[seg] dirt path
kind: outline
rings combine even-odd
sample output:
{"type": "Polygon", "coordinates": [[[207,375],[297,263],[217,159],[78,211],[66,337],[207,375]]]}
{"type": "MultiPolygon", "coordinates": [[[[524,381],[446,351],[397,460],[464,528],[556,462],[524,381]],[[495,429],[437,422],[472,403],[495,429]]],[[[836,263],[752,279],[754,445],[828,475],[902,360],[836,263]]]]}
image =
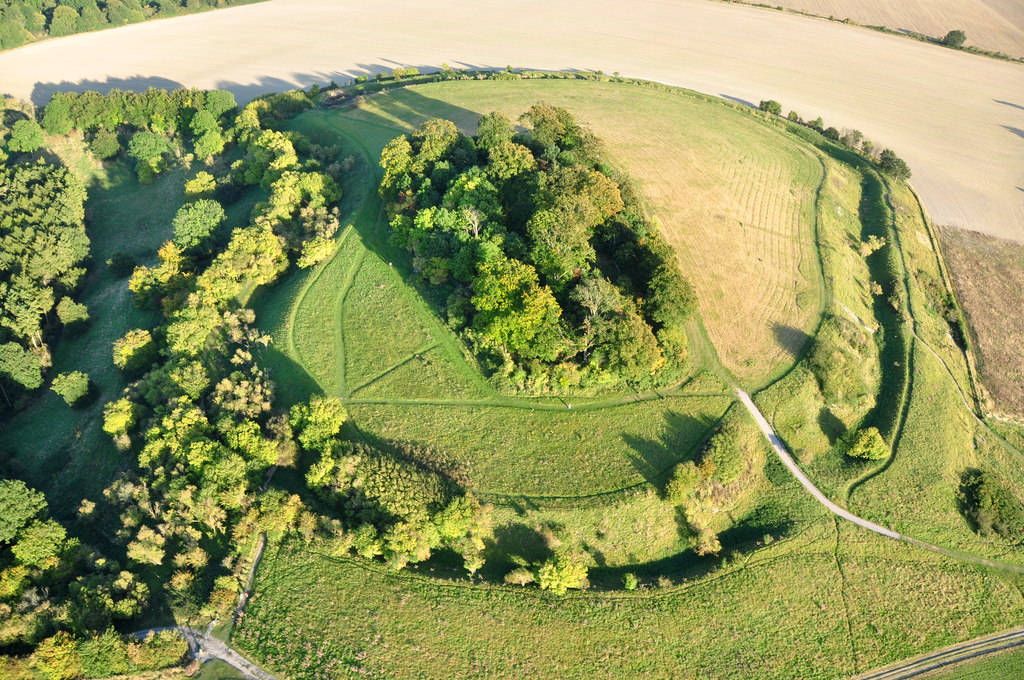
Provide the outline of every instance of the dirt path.
{"type": "Polygon", "coordinates": [[[987,559],[971,554],[945,548],[902,534],[864,519],[835,504],[810,481],[793,458],[784,443],[747,393],[737,387],[736,392],[739,399],[748,410],[782,462],[807,491],[820,503],[835,515],[875,533],[894,539],[946,556],[1003,571],[1024,574],[1024,566],[987,559]]]}
{"type": "Polygon", "coordinates": [[[188,626],[167,626],[142,630],[132,633],[134,637],[142,639],[152,633],[173,630],[178,631],[185,639],[188,644],[189,652],[195,660],[201,663],[213,659],[218,659],[230,665],[238,670],[249,680],[278,680],[277,677],[263,670],[222,641],[211,636],[208,631],[199,631],[188,626]]]}
{"type": "Polygon", "coordinates": [[[396,0],[386,3],[340,3],[335,0],[274,0],[267,2],[53,40],[0,54],[0,91],[42,102],[56,89],[163,86],[225,87],[244,100],[260,93],[410,65],[425,69],[442,65],[489,67],[519,66],[548,69],[597,69],[655,80],[754,103],[772,97],[810,120],[821,115],[830,126],[858,128],[877,143],[894,148],[914,169],[913,181],[936,223],[965,227],[1024,241],[1024,152],[1024,67],[840,24],[705,0],[638,0],[629,4],[607,0],[567,0],[558,3],[524,0],[513,13],[504,3],[455,0],[439,5],[416,0],[396,0]]]}
{"type": "Polygon", "coordinates": [[[933,652],[907,660],[857,676],[854,680],[904,680],[917,677],[944,667],[1018,647],[1024,646],[1024,626],[1019,628],[961,643],[933,652]]]}

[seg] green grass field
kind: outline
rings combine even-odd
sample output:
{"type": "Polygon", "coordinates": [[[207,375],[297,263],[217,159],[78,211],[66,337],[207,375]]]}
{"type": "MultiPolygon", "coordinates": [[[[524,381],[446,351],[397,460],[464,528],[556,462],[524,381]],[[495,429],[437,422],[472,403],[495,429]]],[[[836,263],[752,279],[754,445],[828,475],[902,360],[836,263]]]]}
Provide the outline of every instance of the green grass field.
{"type": "Polygon", "coordinates": [[[972,377],[939,305],[942,275],[925,218],[909,190],[890,186],[849,155],[818,140],[813,145],[730,106],[690,95],[622,84],[556,81],[438,83],[389,91],[345,109],[307,112],[289,124],[322,144],[335,144],[364,164],[345,189],[349,227],[333,260],[259,295],[259,322],[275,337],[270,361],[290,401],[320,390],[344,398],[356,431],[369,440],[413,440],[456,459],[472,490],[494,504],[495,536],[484,571],[471,584],[444,553],[403,575],[360,560],[331,558],[331,544],[283,546],[267,556],[258,573],[255,597],[232,641],[287,678],[305,678],[308,660],[392,678],[460,677],[843,678],[910,655],[1015,625],[1024,609],[1020,585],[1006,577],[865,533],[826,514],[772,457],[741,498],[714,520],[724,548],[719,558],[694,555],[677,511],[659,495],[667,468],[690,456],[732,401],[729,381],[757,389],[760,406],[826,494],[865,517],[946,547],[1013,561],[1019,549],[972,533],[956,508],[955,489],[963,468],[984,463],[1021,492],[1021,453],[974,418],[972,377]],[[384,143],[430,117],[448,117],[472,133],[477,117],[494,109],[515,115],[539,100],[568,107],[606,141],[611,159],[634,176],[701,296],[701,321],[691,327],[695,379],[663,394],[525,398],[496,393],[411,278],[404,254],[388,245],[368,171],[384,143]],[[560,598],[497,583],[512,564],[545,559],[557,548],[587,555],[592,590],[560,598]],[[843,455],[845,432],[863,423],[877,425],[896,452],[886,463],[854,463],[843,455]],[[835,358],[826,380],[809,370],[809,340],[817,334],[835,358]],[[889,245],[865,258],[860,244],[872,234],[889,245]],[[621,590],[622,576],[631,570],[644,584],[635,594],[621,590]]]}

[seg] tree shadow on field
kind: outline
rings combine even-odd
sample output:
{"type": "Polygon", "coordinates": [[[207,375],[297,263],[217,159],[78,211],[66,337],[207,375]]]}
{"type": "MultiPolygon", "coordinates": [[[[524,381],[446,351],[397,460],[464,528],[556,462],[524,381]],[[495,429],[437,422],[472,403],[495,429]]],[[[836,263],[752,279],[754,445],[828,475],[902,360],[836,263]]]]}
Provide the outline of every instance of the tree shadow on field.
{"type": "Polygon", "coordinates": [[[87,79],[76,82],[64,81],[57,83],[50,82],[46,83],[42,82],[36,84],[30,97],[33,104],[37,106],[43,106],[48,103],[52,96],[58,92],[82,92],[92,90],[105,94],[114,89],[137,92],[152,88],[172,90],[185,87],[180,83],[173,80],[157,76],[145,76],[137,75],[123,78],[110,78],[102,80],[91,80],[87,79]]]}
{"type": "Polygon", "coordinates": [[[660,439],[651,439],[628,434],[623,434],[623,441],[633,450],[628,455],[634,467],[643,477],[646,482],[658,489],[659,493],[663,492],[671,469],[679,462],[692,459],[696,453],[710,435],[717,422],[708,423],[693,417],[670,411],[665,414],[665,425],[660,439]]]}
{"type": "Polygon", "coordinates": [[[730,101],[746,106],[753,108],[757,108],[757,106],[751,102],[747,100],[733,96],[725,94],[720,93],[718,96],[730,101]]]}
{"type": "Polygon", "coordinates": [[[1019,109],[1024,111],[1024,105],[1014,103],[1007,101],[994,99],[993,101],[1000,104],[1010,107],[1019,109]]]}
{"type": "Polygon", "coordinates": [[[1024,129],[1022,129],[1006,125],[1000,125],[1005,129],[1010,132],[1019,137],[1024,138],[1024,129]]]}
{"type": "Polygon", "coordinates": [[[811,336],[802,330],[784,324],[774,323],[771,327],[777,343],[792,357],[798,357],[811,340],[811,336]]]}

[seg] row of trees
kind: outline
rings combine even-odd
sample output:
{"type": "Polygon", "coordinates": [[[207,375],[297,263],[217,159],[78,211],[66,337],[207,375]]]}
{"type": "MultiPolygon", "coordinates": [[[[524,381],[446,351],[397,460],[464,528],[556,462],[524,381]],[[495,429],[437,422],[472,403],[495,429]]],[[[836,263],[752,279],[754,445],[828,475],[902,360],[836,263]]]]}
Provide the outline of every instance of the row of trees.
{"type": "Polygon", "coordinates": [[[0,11],[0,50],[14,48],[30,42],[48,37],[58,37],[139,22],[149,19],[164,18],[211,8],[222,7],[238,4],[239,0],[7,0],[0,11]]]}
{"type": "MultiPolygon", "coordinates": [[[[858,130],[845,129],[841,131],[834,127],[826,127],[821,116],[812,121],[806,121],[795,111],[790,111],[787,116],[788,120],[796,124],[808,127],[820,133],[829,140],[839,143],[860,154],[877,165],[879,169],[898,180],[908,180],[912,174],[908,165],[890,149],[879,149],[858,130]]],[[[782,116],[782,106],[777,100],[761,100],[758,109],[777,116],[782,116]]]]}
{"type": "Polygon", "coordinates": [[[85,273],[84,262],[89,255],[89,243],[84,224],[85,190],[68,170],[43,162],[19,162],[13,157],[0,164],[0,391],[3,395],[0,413],[11,409],[20,395],[39,387],[43,381],[43,372],[50,364],[50,343],[57,329],[79,323],[89,318],[86,308],[71,297],[85,273]]]}
{"type": "Polygon", "coordinates": [[[386,145],[381,158],[384,174],[379,191],[388,204],[394,242],[410,251],[418,277],[443,292],[448,322],[462,333],[490,370],[520,388],[549,389],[625,381],[635,385],[652,385],[677,375],[686,358],[685,322],[696,304],[692,289],[679,272],[673,254],[653,222],[644,215],[635,187],[603,163],[600,142],[566,110],[538,103],[520,117],[530,131],[519,134],[510,118],[497,112],[481,118],[475,138],[464,136],[450,120],[432,120],[386,145]]]}

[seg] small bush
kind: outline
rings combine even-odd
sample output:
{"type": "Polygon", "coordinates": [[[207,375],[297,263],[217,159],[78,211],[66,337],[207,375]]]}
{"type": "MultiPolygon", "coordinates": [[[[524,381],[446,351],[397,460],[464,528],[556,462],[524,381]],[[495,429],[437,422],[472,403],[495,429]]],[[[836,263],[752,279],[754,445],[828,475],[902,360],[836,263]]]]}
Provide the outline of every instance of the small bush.
{"type": "Polygon", "coordinates": [[[68,297],[63,297],[56,307],[57,314],[62,324],[66,326],[86,321],[89,319],[88,309],[85,304],[78,303],[68,297]]]}
{"type": "Polygon", "coordinates": [[[100,129],[95,135],[89,145],[90,150],[96,158],[103,160],[111,158],[115,156],[122,150],[116,133],[110,130],[100,129]]]}
{"type": "Polygon", "coordinates": [[[774,100],[762,100],[759,104],[759,109],[768,113],[775,115],[781,115],[782,107],[778,101],[774,100]]]}
{"type": "Polygon", "coordinates": [[[858,430],[850,447],[847,451],[847,455],[856,458],[867,460],[880,460],[888,457],[891,452],[877,428],[871,427],[858,430]]]}
{"type": "Polygon", "coordinates": [[[68,373],[62,373],[55,377],[51,385],[51,389],[56,393],[62,397],[69,406],[73,406],[84,398],[88,393],[90,388],[90,384],[88,375],[80,371],[73,371],[68,373]]]}

